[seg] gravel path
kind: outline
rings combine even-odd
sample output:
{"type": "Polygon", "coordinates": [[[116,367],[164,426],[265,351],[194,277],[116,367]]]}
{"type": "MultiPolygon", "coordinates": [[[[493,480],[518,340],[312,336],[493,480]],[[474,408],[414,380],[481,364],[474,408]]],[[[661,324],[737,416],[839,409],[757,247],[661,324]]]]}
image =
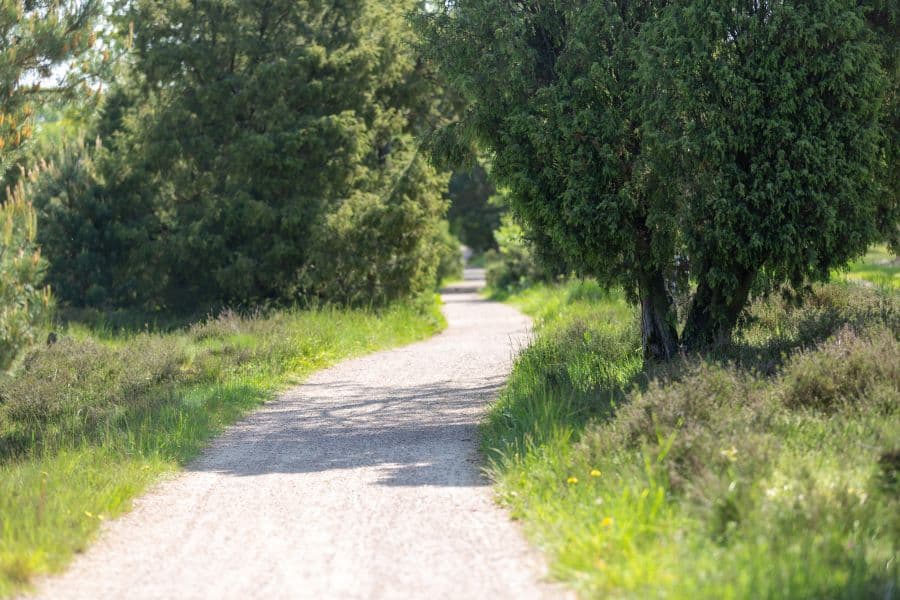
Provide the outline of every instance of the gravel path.
{"type": "Polygon", "coordinates": [[[351,360],[317,374],[230,429],[183,473],[153,488],[125,517],[106,524],[99,539],[64,575],[39,582],[38,593],[47,598],[516,598],[544,598],[560,593],[541,581],[544,567],[505,513],[493,505],[477,451],[477,422],[509,372],[512,356],[525,342],[530,321],[510,307],[481,300],[475,292],[481,273],[473,270],[444,296],[448,330],[428,341],[351,360]]]}

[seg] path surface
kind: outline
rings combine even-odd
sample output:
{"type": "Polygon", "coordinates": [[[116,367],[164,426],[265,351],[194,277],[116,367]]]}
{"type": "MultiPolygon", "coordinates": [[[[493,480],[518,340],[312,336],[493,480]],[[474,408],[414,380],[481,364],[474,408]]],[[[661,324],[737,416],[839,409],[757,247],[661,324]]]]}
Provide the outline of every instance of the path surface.
{"type": "Polygon", "coordinates": [[[508,375],[514,353],[525,344],[529,320],[508,306],[482,301],[474,291],[481,273],[467,270],[467,280],[444,294],[448,330],[428,341],[351,360],[319,373],[227,431],[184,473],[159,485],[138,501],[132,513],[105,525],[100,538],[64,575],[42,581],[37,592],[45,598],[427,598],[544,598],[558,593],[542,582],[543,565],[505,513],[492,504],[491,491],[481,474],[477,444],[477,421],[508,375]]]}

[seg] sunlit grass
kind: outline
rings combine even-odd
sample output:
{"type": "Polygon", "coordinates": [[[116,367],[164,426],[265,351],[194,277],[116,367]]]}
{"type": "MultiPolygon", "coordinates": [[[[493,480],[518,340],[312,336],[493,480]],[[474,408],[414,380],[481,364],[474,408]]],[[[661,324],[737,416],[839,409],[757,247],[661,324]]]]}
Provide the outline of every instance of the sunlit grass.
{"type": "Polygon", "coordinates": [[[850,264],[847,269],[835,272],[835,277],[839,279],[868,282],[880,286],[897,290],[900,289],[900,259],[889,250],[885,244],[872,247],[863,258],[850,264]]]}
{"type": "Polygon", "coordinates": [[[891,597],[898,591],[897,553],[900,546],[900,496],[896,488],[900,441],[900,301],[894,292],[842,284],[819,287],[805,307],[796,309],[775,300],[756,303],[735,347],[704,361],[693,359],[667,366],[645,367],[640,359],[635,314],[618,293],[605,293],[589,282],[531,288],[509,300],[537,318],[537,340],[519,357],[508,385],[483,426],[483,442],[500,497],[549,557],[551,572],[587,598],[836,598],[891,597]]]}
{"type": "Polygon", "coordinates": [[[333,310],[277,312],[263,317],[245,318],[232,314],[165,334],[132,333],[101,326],[95,335],[89,327],[73,324],[60,334],[60,343],[27,356],[14,374],[0,380],[0,597],[22,590],[36,574],[58,571],[90,543],[101,522],[129,509],[131,500],[166,473],[175,472],[226,426],[277,394],[284,386],[342,358],[427,337],[445,325],[436,302],[426,308],[399,305],[381,312],[333,310]]]}

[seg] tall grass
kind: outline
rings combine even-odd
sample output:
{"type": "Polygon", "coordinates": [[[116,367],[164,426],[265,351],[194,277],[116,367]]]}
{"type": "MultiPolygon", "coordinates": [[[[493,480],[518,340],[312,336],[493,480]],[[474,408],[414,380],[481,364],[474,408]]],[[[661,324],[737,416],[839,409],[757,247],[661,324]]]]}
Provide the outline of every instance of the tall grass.
{"type": "Polygon", "coordinates": [[[735,345],[711,357],[684,359],[670,365],[641,365],[636,316],[617,293],[605,293],[589,282],[539,288],[511,299],[538,318],[538,337],[518,360],[509,384],[484,425],[483,441],[501,497],[550,557],[552,572],[586,597],[639,598],[889,598],[898,596],[897,550],[900,545],[900,491],[897,476],[900,457],[900,297],[893,291],[841,284],[818,287],[808,302],[798,309],[772,299],[755,303],[735,345]]]}
{"type": "Polygon", "coordinates": [[[120,514],[146,486],[194,457],[209,439],[254,407],[272,398],[282,387],[341,358],[426,337],[444,326],[435,302],[427,307],[398,306],[379,312],[334,310],[276,312],[265,316],[246,317],[230,312],[169,333],[128,333],[110,328],[70,325],[57,344],[30,352],[13,373],[0,377],[0,597],[21,590],[37,574],[60,570],[75,553],[87,546],[102,520],[120,514]]]}

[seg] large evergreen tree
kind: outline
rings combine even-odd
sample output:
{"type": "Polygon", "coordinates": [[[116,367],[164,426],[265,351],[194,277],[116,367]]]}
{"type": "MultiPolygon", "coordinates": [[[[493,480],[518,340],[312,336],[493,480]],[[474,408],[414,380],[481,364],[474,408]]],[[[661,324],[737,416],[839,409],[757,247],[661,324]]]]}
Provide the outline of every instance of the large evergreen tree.
{"type": "MultiPolygon", "coordinates": [[[[364,303],[378,303],[422,291],[432,284],[438,259],[432,246],[445,205],[441,192],[447,181],[419,156],[416,138],[434,117],[434,94],[412,49],[412,30],[404,16],[418,4],[413,0],[387,6],[374,0],[329,1],[265,0],[135,0],[120,3],[115,20],[134,48],[130,73],[107,98],[98,130],[104,148],[95,162],[103,186],[90,194],[113,219],[115,264],[103,266],[107,300],[120,304],[142,304],[149,307],[189,308],[314,296],[364,303]],[[357,244],[374,244],[362,265],[357,244]]],[[[54,195],[56,205],[81,211],[80,199],[54,195]]],[[[59,249],[69,255],[99,254],[84,248],[59,249]]]]}
{"type": "Polygon", "coordinates": [[[885,147],[879,122],[884,94],[884,76],[860,7],[852,0],[803,1],[645,0],[623,3],[598,0],[511,2],[503,0],[448,1],[423,20],[429,53],[453,88],[466,96],[471,106],[463,121],[446,130],[435,146],[442,152],[457,157],[470,145],[491,150],[497,180],[509,186],[512,205],[539,242],[549,245],[581,272],[624,286],[641,305],[643,340],[647,357],[671,357],[680,346],[672,292],[688,289],[687,273],[696,286],[686,339],[693,348],[728,339],[752,286],[763,275],[770,284],[827,276],[828,270],[863,250],[876,235],[875,214],[886,208],[879,182],[885,147]]]}

